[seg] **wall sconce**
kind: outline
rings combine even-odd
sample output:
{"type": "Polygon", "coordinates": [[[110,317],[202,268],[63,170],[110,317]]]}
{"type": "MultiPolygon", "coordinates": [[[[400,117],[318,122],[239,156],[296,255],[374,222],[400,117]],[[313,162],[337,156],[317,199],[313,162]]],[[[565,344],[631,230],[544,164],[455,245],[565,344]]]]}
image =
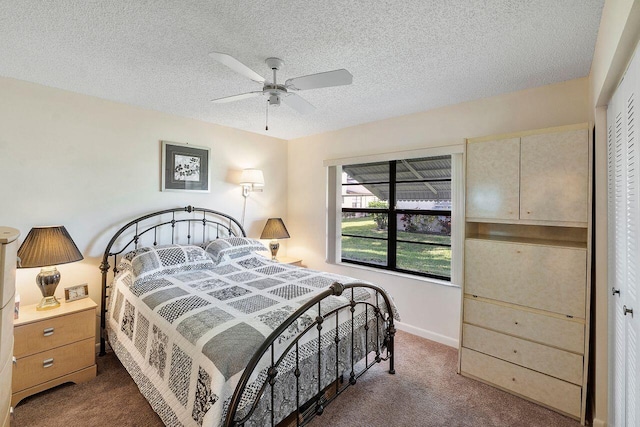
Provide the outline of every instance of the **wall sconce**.
{"type": "Polygon", "coordinates": [[[242,186],[243,194],[245,198],[249,196],[249,192],[259,191],[263,191],[264,183],[264,178],[262,170],[256,169],[244,169],[241,174],[240,185],[242,186]]]}
{"type": "Polygon", "coordinates": [[[244,199],[241,224],[244,226],[247,199],[250,192],[255,192],[257,191],[262,192],[264,187],[264,178],[262,170],[256,169],[244,169],[242,172],[239,184],[242,186],[242,192],[244,199]]]}

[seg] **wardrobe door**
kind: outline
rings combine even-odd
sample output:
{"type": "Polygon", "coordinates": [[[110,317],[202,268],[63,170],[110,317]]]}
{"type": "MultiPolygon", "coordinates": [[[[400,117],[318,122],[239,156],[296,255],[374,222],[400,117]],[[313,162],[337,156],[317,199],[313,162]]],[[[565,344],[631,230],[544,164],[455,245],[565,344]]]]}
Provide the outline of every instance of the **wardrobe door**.
{"type": "Polygon", "coordinates": [[[587,223],[588,211],[589,161],[588,132],[587,128],[569,131],[525,136],[521,138],[520,193],[520,220],[537,220],[571,222],[587,223]]]}
{"type": "Polygon", "coordinates": [[[525,244],[477,239],[467,239],[465,243],[465,293],[477,296],[585,319],[586,289],[586,250],[582,249],[525,244]]]}
{"type": "Polygon", "coordinates": [[[519,216],[519,176],[520,142],[519,138],[468,143],[467,149],[467,159],[466,180],[467,184],[466,213],[467,218],[484,219],[517,220],[519,216]]]}

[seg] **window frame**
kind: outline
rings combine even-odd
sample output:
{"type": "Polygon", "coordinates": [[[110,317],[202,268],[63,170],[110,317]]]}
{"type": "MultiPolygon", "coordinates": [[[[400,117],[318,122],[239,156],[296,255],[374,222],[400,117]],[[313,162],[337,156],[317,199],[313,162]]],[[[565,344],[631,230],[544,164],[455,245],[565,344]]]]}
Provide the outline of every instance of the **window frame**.
{"type": "MultiPolygon", "coordinates": [[[[432,148],[399,152],[326,160],[322,163],[327,169],[327,229],[326,262],[331,264],[368,269],[377,272],[398,275],[447,286],[461,287],[463,275],[464,241],[464,191],[465,187],[464,174],[464,144],[459,144],[432,148]],[[449,213],[451,220],[451,278],[436,275],[422,274],[416,271],[401,269],[390,269],[383,265],[363,263],[356,261],[342,261],[341,256],[342,251],[341,244],[342,232],[341,228],[342,214],[342,166],[347,165],[380,162],[389,162],[397,160],[409,160],[417,158],[451,155],[452,162],[451,183],[451,210],[419,211],[420,214],[428,214],[432,212],[438,215],[449,213]]],[[[380,209],[372,209],[376,212],[386,212],[380,209]]],[[[355,209],[361,211],[372,208],[355,209]]],[[[399,211],[412,211],[403,209],[399,211]]],[[[438,181],[443,179],[432,179],[438,181]]],[[[397,209],[395,215],[399,214],[397,209]]]]}
{"type": "MultiPolygon", "coordinates": [[[[428,216],[443,216],[451,218],[451,210],[405,209],[397,209],[396,185],[406,183],[439,182],[452,182],[452,178],[429,178],[409,180],[397,180],[397,160],[391,160],[387,162],[389,175],[388,181],[369,182],[365,184],[389,184],[389,200],[387,208],[341,208],[341,213],[379,213],[388,215],[387,238],[378,237],[362,236],[347,234],[341,231],[340,236],[376,240],[382,240],[387,242],[387,248],[386,265],[344,258],[340,251],[340,263],[354,264],[415,275],[447,281],[451,281],[451,276],[446,276],[420,271],[405,269],[398,266],[398,243],[408,243],[429,246],[435,246],[451,248],[451,244],[432,243],[418,242],[398,239],[397,219],[400,214],[412,214],[428,216]]],[[[341,187],[353,185],[365,185],[361,183],[341,183],[341,187]]]]}

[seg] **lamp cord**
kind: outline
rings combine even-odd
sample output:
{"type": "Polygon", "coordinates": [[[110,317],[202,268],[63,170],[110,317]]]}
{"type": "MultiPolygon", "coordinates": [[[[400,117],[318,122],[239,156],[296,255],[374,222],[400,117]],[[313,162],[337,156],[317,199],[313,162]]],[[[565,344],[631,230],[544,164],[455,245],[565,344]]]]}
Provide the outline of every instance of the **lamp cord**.
{"type": "Polygon", "coordinates": [[[266,121],[265,130],[267,131],[269,130],[268,125],[268,114],[269,100],[267,100],[266,105],[266,121]]]}

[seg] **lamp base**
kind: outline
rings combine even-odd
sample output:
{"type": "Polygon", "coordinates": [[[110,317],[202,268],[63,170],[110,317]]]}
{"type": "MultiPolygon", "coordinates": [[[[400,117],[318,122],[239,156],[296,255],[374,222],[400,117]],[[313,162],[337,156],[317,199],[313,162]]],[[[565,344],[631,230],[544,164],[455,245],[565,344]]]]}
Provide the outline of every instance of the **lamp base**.
{"type": "Polygon", "coordinates": [[[37,310],[46,310],[55,308],[60,306],[60,302],[55,298],[54,294],[60,280],[60,274],[56,267],[44,267],[36,277],[36,282],[41,291],[43,298],[40,303],[36,307],[37,310]]]}
{"type": "Polygon", "coordinates": [[[272,240],[269,244],[270,252],[271,250],[272,260],[277,261],[277,260],[276,256],[279,249],[280,244],[279,243],[277,240],[272,240]]]}
{"type": "Polygon", "coordinates": [[[60,302],[57,300],[55,296],[47,296],[49,297],[44,297],[36,307],[36,310],[39,311],[47,310],[56,308],[60,306],[60,302]]]}

